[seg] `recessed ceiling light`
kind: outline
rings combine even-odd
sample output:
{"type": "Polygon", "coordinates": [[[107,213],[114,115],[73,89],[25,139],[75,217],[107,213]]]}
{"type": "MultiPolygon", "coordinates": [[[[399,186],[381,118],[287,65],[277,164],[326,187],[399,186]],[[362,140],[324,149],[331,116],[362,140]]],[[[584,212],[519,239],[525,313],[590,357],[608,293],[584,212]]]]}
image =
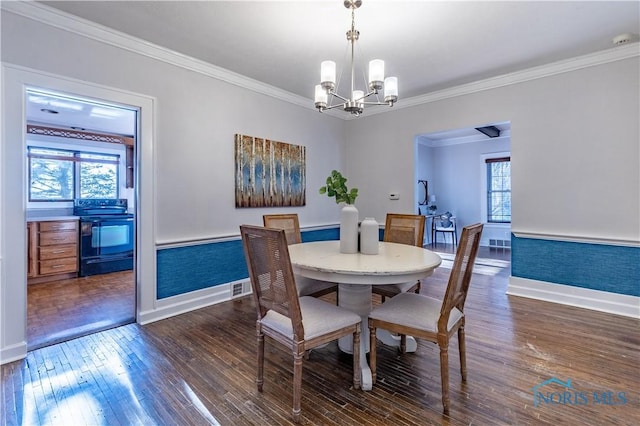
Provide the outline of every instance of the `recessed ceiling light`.
{"type": "Polygon", "coordinates": [[[110,118],[110,119],[119,117],[123,114],[120,111],[114,108],[101,107],[93,106],[90,115],[91,117],[110,118]]]}

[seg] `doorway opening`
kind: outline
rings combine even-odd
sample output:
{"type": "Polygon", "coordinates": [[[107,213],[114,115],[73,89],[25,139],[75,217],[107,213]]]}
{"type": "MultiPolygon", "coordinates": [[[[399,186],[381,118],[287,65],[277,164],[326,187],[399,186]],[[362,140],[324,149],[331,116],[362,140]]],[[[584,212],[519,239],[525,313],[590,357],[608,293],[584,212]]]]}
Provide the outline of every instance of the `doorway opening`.
{"type": "Polygon", "coordinates": [[[135,171],[139,122],[139,108],[68,93],[61,93],[34,87],[25,89],[26,120],[27,220],[27,349],[31,350],[136,321],[136,271],[135,216],[136,208],[135,171]],[[94,204],[100,211],[89,210],[94,204]]]}
{"type": "Polygon", "coordinates": [[[464,226],[479,222],[485,224],[480,245],[510,255],[511,229],[511,174],[510,170],[511,134],[511,122],[503,121],[438,132],[417,135],[415,139],[415,179],[416,211],[427,216],[425,245],[455,254],[455,239],[445,233],[434,233],[439,218],[445,215],[455,219],[455,226],[453,232],[460,234],[464,226]],[[498,174],[496,168],[503,172],[498,174]]]}

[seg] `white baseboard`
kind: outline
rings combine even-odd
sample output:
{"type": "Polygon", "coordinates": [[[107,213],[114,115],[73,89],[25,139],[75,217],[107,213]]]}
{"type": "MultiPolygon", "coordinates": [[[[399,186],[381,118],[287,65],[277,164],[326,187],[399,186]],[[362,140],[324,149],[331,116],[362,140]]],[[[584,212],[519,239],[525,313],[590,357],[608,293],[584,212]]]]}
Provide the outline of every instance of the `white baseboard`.
{"type": "Polygon", "coordinates": [[[640,319],[640,297],[607,292],[572,286],[551,283],[511,276],[506,294],[541,300],[619,315],[640,319]]]}
{"type": "Polygon", "coordinates": [[[26,358],[27,354],[27,344],[24,340],[23,342],[3,348],[0,352],[0,364],[6,364],[11,362],[20,360],[26,358]]]}
{"type": "Polygon", "coordinates": [[[237,298],[251,293],[251,286],[244,284],[250,282],[246,279],[215,286],[163,299],[156,301],[155,309],[142,312],[139,313],[137,322],[143,325],[184,313],[230,300],[236,297],[231,297],[233,285],[236,283],[243,283],[243,293],[236,296],[237,298]]]}

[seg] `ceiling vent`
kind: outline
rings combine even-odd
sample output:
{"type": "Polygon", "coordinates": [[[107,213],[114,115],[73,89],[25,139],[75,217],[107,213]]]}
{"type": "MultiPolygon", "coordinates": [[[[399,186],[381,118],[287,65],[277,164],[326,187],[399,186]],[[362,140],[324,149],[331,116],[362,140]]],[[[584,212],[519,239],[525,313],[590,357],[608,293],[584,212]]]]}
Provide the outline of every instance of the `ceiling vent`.
{"type": "Polygon", "coordinates": [[[500,137],[500,129],[494,126],[484,126],[486,127],[482,127],[474,128],[478,131],[484,134],[490,138],[500,137]]]}

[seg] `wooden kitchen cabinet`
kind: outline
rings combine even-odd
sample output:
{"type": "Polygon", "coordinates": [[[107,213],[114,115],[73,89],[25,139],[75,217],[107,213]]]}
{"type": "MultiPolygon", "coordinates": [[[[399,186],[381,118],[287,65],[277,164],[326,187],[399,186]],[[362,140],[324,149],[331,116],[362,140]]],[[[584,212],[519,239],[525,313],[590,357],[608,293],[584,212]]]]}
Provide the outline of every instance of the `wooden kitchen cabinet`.
{"type": "Polygon", "coordinates": [[[29,283],[35,283],[77,277],[78,269],[78,220],[65,220],[63,221],[49,221],[31,222],[27,223],[28,243],[28,273],[29,283]]]}
{"type": "Polygon", "coordinates": [[[36,276],[37,270],[37,224],[33,222],[28,222],[27,225],[27,277],[32,278],[36,276]]]}

